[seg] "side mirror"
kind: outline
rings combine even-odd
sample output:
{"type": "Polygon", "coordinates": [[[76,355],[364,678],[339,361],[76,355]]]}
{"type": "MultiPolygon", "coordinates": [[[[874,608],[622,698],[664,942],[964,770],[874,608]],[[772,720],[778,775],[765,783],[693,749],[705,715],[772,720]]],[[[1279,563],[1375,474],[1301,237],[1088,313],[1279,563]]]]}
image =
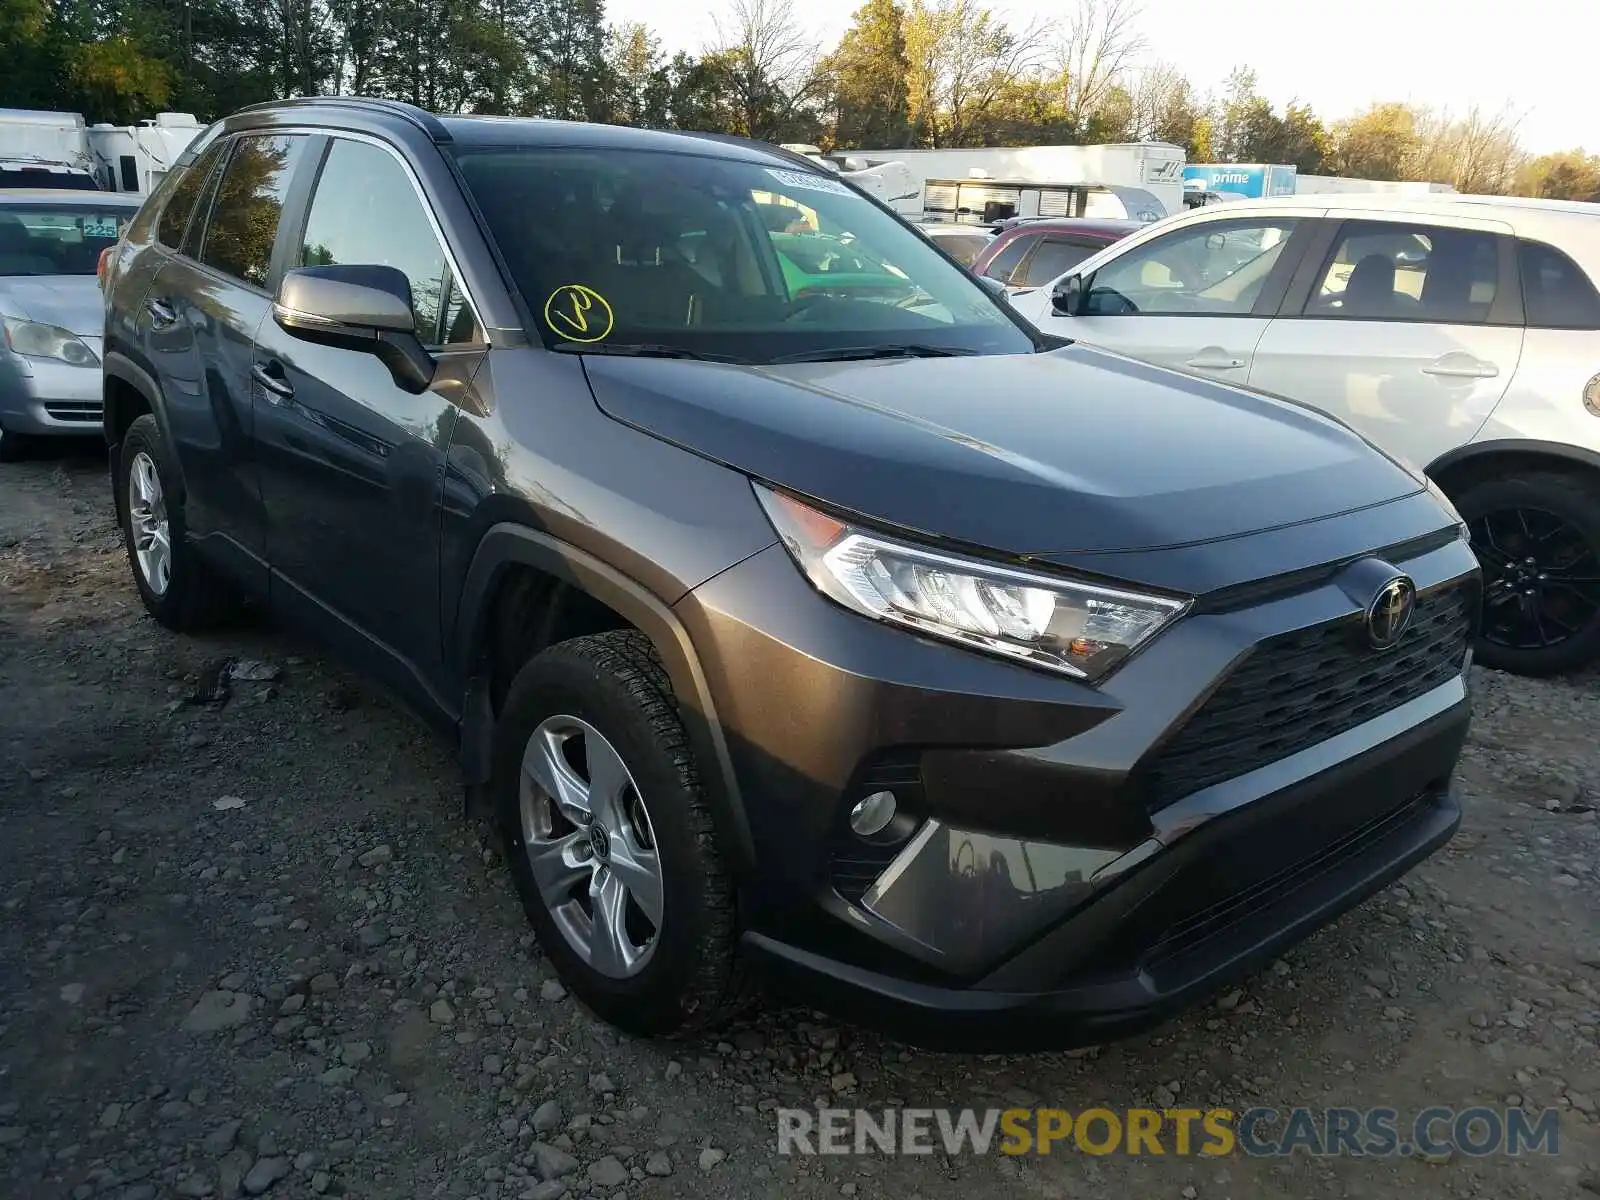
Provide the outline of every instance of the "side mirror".
{"type": "Polygon", "coordinates": [[[1006,284],[1002,281],[986,275],[975,275],[976,280],[987,290],[994,295],[1003,299],[1007,296],[1006,284]]]}
{"type": "Polygon", "coordinates": [[[424,392],[433,380],[437,364],[416,335],[409,282],[403,272],[391,267],[376,265],[339,265],[290,269],[283,277],[273,309],[274,321],[289,334],[306,341],[374,354],[387,366],[397,385],[413,394],[424,392]]]}
{"type": "Polygon", "coordinates": [[[1061,316],[1075,316],[1082,312],[1085,295],[1083,277],[1073,273],[1057,283],[1051,292],[1051,305],[1053,314],[1061,316]]]}

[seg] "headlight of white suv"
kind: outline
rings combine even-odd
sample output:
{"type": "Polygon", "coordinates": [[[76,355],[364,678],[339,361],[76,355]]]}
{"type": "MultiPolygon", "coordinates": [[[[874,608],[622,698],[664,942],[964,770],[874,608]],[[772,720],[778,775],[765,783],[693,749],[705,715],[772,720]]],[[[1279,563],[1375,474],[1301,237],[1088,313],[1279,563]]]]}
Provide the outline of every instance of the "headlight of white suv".
{"type": "Polygon", "coordinates": [[[80,366],[94,366],[99,361],[89,346],[69,330],[46,324],[8,316],[0,318],[0,325],[8,348],[14,353],[25,356],[53,359],[80,366]]]}
{"type": "Polygon", "coordinates": [[[792,556],[818,591],[857,613],[1091,682],[1102,677],[1181,614],[1189,601],[1070,580],[925,548],[849,524],[783,494],[755,484],[756,494],[792,556]]]}

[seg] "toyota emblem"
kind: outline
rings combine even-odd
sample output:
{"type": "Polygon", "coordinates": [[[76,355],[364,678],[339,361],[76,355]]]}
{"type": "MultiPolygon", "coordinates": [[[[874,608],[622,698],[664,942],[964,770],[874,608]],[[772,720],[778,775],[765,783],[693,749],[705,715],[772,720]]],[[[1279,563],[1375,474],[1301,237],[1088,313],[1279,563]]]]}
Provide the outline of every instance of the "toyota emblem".
{"type": "Polygon", "coordinates": [[[1398,643],[1409,626],[1414,612],[1416,593],[1414,583],[1407,576],[1398,576],[1385,584],[1378,592],[1367,609],[1366,622],[1369,638],[1373,647],[1381,650],[1390,649],[1398,643]]]}

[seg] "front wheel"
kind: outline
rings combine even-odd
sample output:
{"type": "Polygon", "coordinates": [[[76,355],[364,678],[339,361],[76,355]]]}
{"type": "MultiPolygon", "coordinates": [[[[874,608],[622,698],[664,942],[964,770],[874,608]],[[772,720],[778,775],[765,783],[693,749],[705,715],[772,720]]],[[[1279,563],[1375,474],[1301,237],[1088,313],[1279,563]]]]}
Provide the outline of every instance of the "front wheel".
{"type": "Polygon", "coordinates": [[[717,837],[669,682],[647,639],[635,631],[615,631],[561,642],[531,659],[512,682],[497,723],[491,790],[515,887],[541,945],[567,987],[600,1016],[628,1032],[650,1037],[705,1029],[730,1015],[742,998],[734,945],[736,926],[732,886],[718,850],[717,837]]]}
{"type": "Polygon", "coordinates": [[[1529,676],[1552,676],[1581,668],[1600,658],[1600,485],[1575,475],[1539,472],[1516,478],[1489,480],[1466,487],[1454,500],[1467,525],[1484,574],[1484,609],[1476,660],[1487,666],[1529,676]]]}

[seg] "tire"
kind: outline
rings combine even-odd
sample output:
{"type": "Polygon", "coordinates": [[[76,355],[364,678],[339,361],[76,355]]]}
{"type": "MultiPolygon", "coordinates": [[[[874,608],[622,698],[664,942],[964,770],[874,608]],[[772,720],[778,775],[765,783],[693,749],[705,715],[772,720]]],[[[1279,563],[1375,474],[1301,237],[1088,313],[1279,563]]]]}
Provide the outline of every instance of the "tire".
{"type": "Polygon", "coordinates": [[[577,638],[553,646],[529,660],[513,680],[497,721],[490,792],[514,885],[539,942],[566,987],[600,1017],[629,1033],[644,1036],[684,1036],[713,1027],[734,1014],[744,1003],[744,973],[734,951],[737,929],[734,893],[670,684],[647,638],[626,629],[577,638]],[[575,724],[585,726],[562,745],[582,741],[585,758],[574,779],[608,746],[620,758],[628,785],[608,818],[592,821],[610,830],[598,850],[580,821],[541,830],[541,820],[561,811],[549,798],[555,788],[539,787],[524,771],[524,755],[575,724]],[[595,881],[611,886],[623,875],[597,866],[602,852],[613,866],[629,860],[634,880],[651,856],[640,847],[651,842],[659,880],[659,923],[649,941],[647,905],[629,891],[624,926],[635,951],[650,943],[631,967],[618,954],[584,953],[581,932],[585,899],[590,906],[590,943],[617,944],[593,930],[595,881]],[[559,833],[568,839],[579,862],[563,861],[565,903],[545,900],[529,852],[549,851],[559,833]],[[647,814],[641,823],[631,805],[636,798],[647,814]],[[617,824],[623,808],[633,813],[617,824]]]}
{"type": "Polygon", "coordinates": [[[9,463],[23,461],[31,455],[33,448],[33,440],[28,436],[9,432],[0,427],[0,462],[9,463]]]}
{"type": "Polygon", "coordinates": [[[144,413],[131,424],[122,441],[114,469],[117,506],[132,574],[145,608],[159,623],[177,632],[194,632],[219,625],[238,609],[238,596],[227,582],[199,556],[187,540],[183,500],[170,465],[170,457],[153,416],[144,413]],[[153,467],[160,503],[154,515],[156,522],[164,521],[168,548],[168,561],[164,579],[152,575],[148,560],[141,562],[141,546],[150,544],[148,537],[141,533],[140,502],[129,490],[135,472],[146,466],[153,467]]]}
{"type": "Polygon", "coordinates": [[[1485,573],[1485,609],[1474,661],[1518,675],[1541,677],[1568,673],[1600,660],[1600,481],[1565,473],[1537,472],[1514,478],[1488,480],[1465,486],[1452,500],[1473,533],[1473,544],[1485,573]],[[1536,622],[1516,594],[1526,594],[1524,585],[1534,587],[1542,602],[1536,622]],[[1543,582],[1563,575],[1575,580],[1595,579],[1595,585],[1550,584],[1543,582]],[[1531,622],[1531,637],[1513,636],[1516,621],[1531,622]],[[1529,551],[1536,552],[1538,566],[1526,567],[1529,551]],[[1538,646],[1540,628],[1552,643],[1538,646]]]}

